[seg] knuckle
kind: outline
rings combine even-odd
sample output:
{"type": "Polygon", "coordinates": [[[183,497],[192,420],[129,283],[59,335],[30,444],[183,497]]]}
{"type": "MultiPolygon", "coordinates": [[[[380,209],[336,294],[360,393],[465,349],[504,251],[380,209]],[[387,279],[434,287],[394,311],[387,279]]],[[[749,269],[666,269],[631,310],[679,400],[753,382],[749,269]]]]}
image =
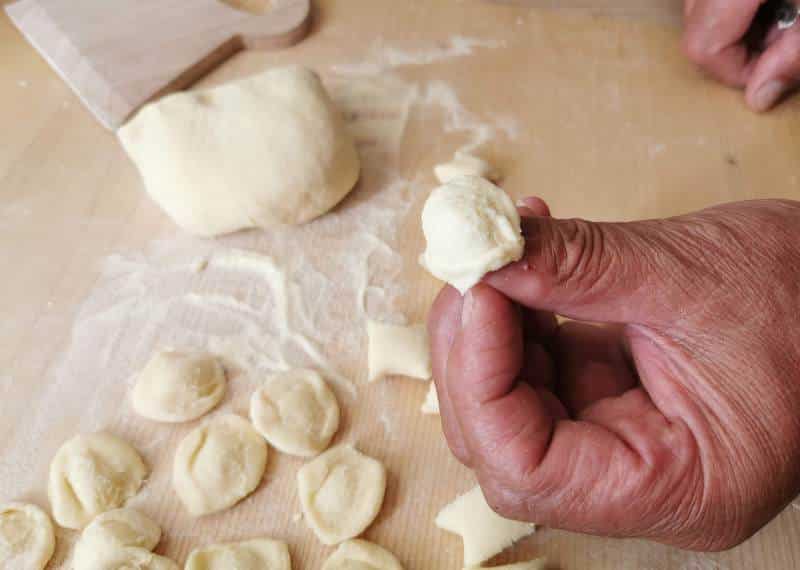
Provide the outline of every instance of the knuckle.
{"type": "Polygon", "coordinates": [[[569,287],[584,292],[595,290],[608,278],[612,263],[611,254],[604,232],[599,225],[581,220],[569,220],[559,226],[557,239],[554,239],[550,255],[552,273],[555,277],[557,286],[569,287]]]}

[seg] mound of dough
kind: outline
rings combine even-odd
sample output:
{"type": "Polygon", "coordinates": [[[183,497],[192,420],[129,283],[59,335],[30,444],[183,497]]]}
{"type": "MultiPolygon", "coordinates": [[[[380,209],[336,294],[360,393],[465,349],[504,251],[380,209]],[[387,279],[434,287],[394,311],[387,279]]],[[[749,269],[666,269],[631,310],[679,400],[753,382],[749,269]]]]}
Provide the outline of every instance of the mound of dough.
{"type": "Polygon", "coordinates": [[[192,353],[172,351],[163,351],[154,355],[139,375],[131,396],[134,410],[143,417],[157,421],[175,423],[193,420],[205,414],[219,403],[225,392],[226,382],[224,369],[219,361],[213,356],[203,353],[192,353]]]}
{"type": "Polygon", "coordinates": [[[432,415],[440,415],[440,409],[438,395],[435,384],[432,381],[421,408],[422,413],[432,415]]]}
{"type": "Polygon", "coordinates": [[[337,549],[326,561],[323,565],[322,570],[403,570],[402,566],[395,556],[385,549],[373,543],[362,540],[350,540],[341,544],[337,549]]]}
{"type": "Polygon", "coordinates": [[[237,543],[211,545],[191,551],[184,570],[291,570],[291,560],[287,545],[283,542],[266,539],[256,539],[237,543]]]}
{"type": "Polygon", "coordinates": [[[506,519],[498,515],[489,507],[479,486],[477,486],[468,492],[460,496],[440,511],[435,520],[437,527],[462,536],[465,567],[477,566],[494,556],[520,539],[535,532],[535,525],[506,519]]]}
{"type": "Polygon", "coordinates": [[[299,66],[275,69],[212,89],[170,95],[146,106],[118,132],[122,145],[139,169],[149,194],[179,226],[193,234],[218,235],[245,228],[304,223],[329,211],[353,188],[359,176],[360,164],[354,141],[319,78],[314,72],[299,66]]]}
{"type": "Polygon", "coordinates": [[[49,475],[48,492],[54,518],[59,525],[72,529],[81,529],[99,514],[120,507],[138,492],[148,472],[147,468],[136,450],[125,441],[110,434],[97,433],[76,436],[62,445],[51,462],[49,475]]]}
{"type": "Polygon", "coordinates": [[[151,552],[157,545],[161,536],[161,529],[156,523],[136,510],[127,508],[106,512],[97,517],[86,527],[75,547],[72,562],[74,570],[120,570],[124,568],[134,568],[146,570],[174,570],[178,567],[174,562],[151,552]]]}
{"type": "Polygon", "coordinates": [[[30,504],[18,503],[11,503],[0,506],[0,568],[7,569],[32,570],[43,570],[54,553],[55,545],[54,529],[51,521],[47,514],[38,507],[30,504]]]}
{"type": "Polygon", "coordinates": [[[268,379],[263,387],[256,391],[251,398],[250,416],[254,426],[275,448],[286,453],[303,457],[314,457],[326,449],[339,426],[340,410],[335,396],[319,374],[313,370],[297,369],[275,375],[268,379]]]}
{"type": "Polygon", "coordinates": [[[369,381],[373,382],[387,375],[400,375],[423,380],[431,379],[431,358],[429,348],[427,331],[425,325],[401,326],[382,323],[371,320],[367,320],[369,381]]]}
{"type": "Polygon", "coordinates": [[[268,453],[266,442],[250,423],[236,415],[229,414],[216,417],[187,434],[176,450],[173,467],[173,486],[178,496],[191,515],[199,516],[220,511],[232,506],[252,492],[259,485],[265,470],[268,453]]]}
{"type": "Polygon", "coordinates": [[[378,461],[359,452],[350,446],[337,446],[302,467],[298,472],[299,495],[305,521],[325,545],[333,545],[360,535],[374,520],[382,506],[386,484],[386,474],[384,466],[378,461]]]}
{"type": "Polygon", "coordinates": [[[521,233],[520,217],[512,201],[504,191],[486,180],[476,177],[460,177],[434,190],[425,203],[422,214],[422,226],[427,246],[419,261],[434,276],[449,283],[463,294],[480,281],[486,273],[499,269],[523,256],[524,240],[521,233]]]}
{"type": "Polygon", "coordinates": [[[437,179],[441,184],[446,184],[455,179],[464,176],[471,176],[484,178],[488,180],[495,180],[496,176],[490,164],[486,161],[473,155],[459,151],[455,153],[453,160],[447,163],[439,164],[434,167],[434,172],[437,179]]]}

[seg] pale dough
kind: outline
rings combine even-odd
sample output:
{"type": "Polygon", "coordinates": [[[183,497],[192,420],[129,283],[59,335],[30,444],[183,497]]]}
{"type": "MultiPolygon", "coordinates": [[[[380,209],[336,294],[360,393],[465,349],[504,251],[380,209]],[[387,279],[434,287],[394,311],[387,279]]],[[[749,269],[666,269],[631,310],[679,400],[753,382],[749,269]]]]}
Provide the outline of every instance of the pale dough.
{"type": "Polygon", "coordinates": [[[495,174],[490,164],[486,161],[473,155],[459,151],[455,153],[453,160],[449,162],[440,164],[434,167],[435,176],[441,184],[445,184],[459,177],[466,176],[472,176],[479,177],[491,180],[495,180],[495,174]]]}
{"type": "Polygon", "coordinates": [[[337,549],[326,561],[322,566],[322,570],[403,570],[402,566],[395,556],[385,549],[371,542],[356,539],[344,542],[337,549]]]}
{"type": "Polygon", "coordinates": [[[232,506],[252,492],[259,485],[265,470],[268,453],[266,442],[250,423],[236,415],[229,414],[215,417],[188,433],[176,449],[173,467],[173,486],[178,496],[191,515],[199,516],[220,511],[232,506]]]}
{"type": "Polygon", "coordinates": [[[336,398],[320,375],[313,370],[297,369],[277,374],[267,379],[264,385],[252,395],[250,407],[250,416],[254,426],[275,448],[286,453],[303,457],[314,457],[326,449],[339,426],[340,411],[336,398]]]}
{"type": "Polygon", "coordinates": [[[151,552],[157,545],[161,536],[161,529],[157,524],[144,515],[134,509],[124,508],[103,513],[93,520],[83,532],[74,549],[72,564],[73,570],[124,570],[130,568],[145,570],[174,570],[179,567],[172,561],[151,552]]]}
{"type": "Polygon", "coordinates": [[[11,570],[43,570],[54,553],[55,545],[55,539],[53,526],[51,520],[45,512],[35,505],[14,502],[0,506],[0,568],[11,570]]]}
{"type": "Polygon", "coordinates": [[[420,260],[423,266],[436,277],[449,283],[463,294],[482,279],[486,273],[499,269],[523,256],[524,240],[521,233],[520,217],[512,201],[504,191],[487,180],[477,177],[459,177],[434,190],[425,203],[422,214],[422,228],[428,245],[420,260]]]}
{"type": "Polygon", "coordinates": [[[59,525],[73,529],[81,529],[98,515],[121,506],[138,492],[148,472],[147,468],[136,450],[122,439],[106,433],[97,433],[75,436],[60,447],[50,465],[48,492],[54,518],[59,525]]]}
{"type": "Polygon", "coordinates": [[[140,172],[148,192],[179,226],[193,234],[218,235],[245,228],[304,223],[325,213],[338,203],[354,186],[359,176],[360,164],[354,141],[319,78],[314,72],[299,66],[275,69],[211,89],[170,95],[146,106],[127,124],[118,131],[120,140],[140,172]]]}
{"type": "MultiPolygon", "coordinates": [[[[492,567],[495,570],[546,570],[546,558],[538,558],[538,559],[505,565],[492,567]]],[[[466,568],[463,570],[473,570],[482,567],[475,566],[466,568]]]]}
{"type": "Polygon", "coordinates": [[[535,525],[503,518],[497,514],[489,507],[479,486],[477,486],[468,492],[460,496],[440,511],[435,520],[438,527],[450,532],[461,535],[464,549],[464,567],[477,566],[510,546],[516,541],[535,532],[535,525]]]}
{"type": "Polygon", "coordinates": [[[431,384],[421,407],[421,411],[425,414],[434,415],[439,415],[440,413],[438,394],[435,384],[432,381],[431,384]]]}
{"type": "Polygon", "coordinates": [[[324,544],[333,545],[360,535],[373,521],[379,512],[383,502],[386,484],[386,474],[384,466],[378,461],[359,452],[350,446],[337,446],[302,467],[298,472],[299,495],[305,521],[324,544]]]}
{"type": "Polygon", "coordinates": [[[224,369],[218,359],[205,353],[194,352],[163,351],[154,355],[140,373],[132,392],[132,402],[134,410],[140,415],[151,420],[174,423],[193,420],[205,414],[219,403],[225,392],[226,382],[224,369]]]}
{"type": "Polygon", "coordinates": [[[185,566],[185,570],[291,570],[291,562],[288,547],[284,542],[266,539],[254,539],[237,543],[211,545],[196,549],[191,552],[185,566]]]}
{"type": "Polygon", "coordinates": [[[369,319],[367,322],[369,382],[373,382],[387,375],[399,375],[424,380],[431,379],[431,361],[427,331],[425,325],[401,326],[382,323],[369,319]]]}

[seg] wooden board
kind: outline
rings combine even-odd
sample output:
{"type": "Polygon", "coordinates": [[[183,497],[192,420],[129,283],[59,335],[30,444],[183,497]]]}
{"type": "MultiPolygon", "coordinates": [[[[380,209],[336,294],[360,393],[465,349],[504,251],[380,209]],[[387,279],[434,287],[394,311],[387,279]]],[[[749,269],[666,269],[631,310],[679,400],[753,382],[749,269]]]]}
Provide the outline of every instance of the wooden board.
{"type": "MultiPolygon", "coordinates": [[[[209,79],[215,83],[284,63],[308,64],[329,75],[335,65],[372,63],[431,94],[432,81],[451,87],[470,116],[449,117],[444,109],[421,105],[412,110],[399,158],[401,174],[433,188],[432,166],[450,156],[466,139],[454,126],[511,118],[511,137],[502,134],[487,141],[483,151],[506,174],[505,186],[515,197],[536,193],[549,201],[556,215],[608,220],[671,215],[719,202],[759,197],[799,198],[800,182],[796,170],[800,137],[800,105],[795,101],[764,117],[746,111],[740,95],[703,78],[680,55],[678,29],[656,25],[648,17],[612,20],[569,12],[538,11],[511,5],[440,1],[398,3],[391,0],[320,1],[314,32],[307,41],[285,53],[242,53],[209,79]],[[496,46],[460,56],[464,42],[453,38],[478,38],[496,46]],[[426,61],[425,65],[395,65],[403,61],[426,61]]],[[[80,308],[101,282],[103,262],[111,254],[142,251],[153,239],[178,240],[182,236],[142,191],[138,177],[111,134],[100,126],[6,20],[0,20],[0,237],[0,435],[0,457],[8,460],[8,440],[18,422],[43,412],[41,396],[58,378],[80,308]]],[[[392,549],[409,569],[460,569],[460,540],[435,530],[431,522],[438,509],[473,483],[470,474],[450,457],[436,420],[417,414],[426,387],[412,382],[395,381],[359,390],[359,398],[348,406],[344,437],[357,437],[362,450],[385,460],[391,476],[386,509],[366,536],[392,549]],[[377,412],[388,410],[398,428],[390,435],[376,420],[377,412]]],[[[800,567],[800,511],[791,507],[753,539],[728,553],[700,555],[634,540],[609,540],[544,529],[496,562],[543,555],[562,570],[743,570],[753,568],[791,570],[800,567]]],[[[274,452],[266,482],[251,500],[228,513],[193,522],[166,496],[149,496],[145,510],[165,526],[164,553],[182,562],[191,548],[209,542],[268,534],[290,541],[296,570],[315,569],[329,552],[293,516],[298,509],[293,479],[300,462],[274,452]]],[[[401,307],[410,320],[422,320],[439,286],[415,265],[422,242],[417,219],[424,194],[416,194],[399,240],[408,288],[401,307]]],[[[60,442],[77,430],[80,422],[40,419],[47,428],[28,452],[9,459],[27,466],[40,482],[21,496],[9,496],[3,491],[14,484],[0,468],[0,501],[23,498],[45,505],[46,462],[60,442]]],[[[160,432],[109,423],[143,448],[158,438],[160,444],[145,453],[162,479],[184,428],[160,432]]],[[[346,371],[362,380],[363,364],[346,371]]]]}
{"type": "Polygon", "coordinates": [[[286,47],[300,41],[307,31],[311,12],[309,0],[276,0],[270,4],[251,0],[228,0],[229,4],[216,0],[28,0],[21,0],[5,7],[9,17],[106,127],[115,129],[144,103],[163,94],[186,87],[245,47],[274,48],[286,47]]]}

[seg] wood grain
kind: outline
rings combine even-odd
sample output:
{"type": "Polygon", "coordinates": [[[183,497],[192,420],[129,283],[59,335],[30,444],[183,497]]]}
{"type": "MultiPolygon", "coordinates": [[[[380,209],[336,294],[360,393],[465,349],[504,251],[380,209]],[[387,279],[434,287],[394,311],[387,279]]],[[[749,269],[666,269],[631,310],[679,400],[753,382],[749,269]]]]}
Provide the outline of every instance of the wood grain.
{"type": "Polygon", "coordinates": [[[261,2],[233,0],[228,4],[215,0],[116,0],[21,0],[5,7],[9,17],[106,127],[113,129],[121,125],[135,110],[148,101],[191,84],[243,48],[275,49],[286,47],[302,39],[307,32],[311,13],[309,0],[277,0],[268,8],[261,2]]]}
{"type": "MultiPolygon", "coordinates": [[[[738,93],[703,78],[680,54],[678,31],[636,19],[613,20],[566,12],[538,11],[519,6],[438,0],[418,2],[328,0],[320,2],[314,35],[288,52],[239,54],[209,79],[215,83],[286,63],[307,64],[325,73],[334,65],[380,59],[388,47],[412,55],[448,47],[454,36],[501,40],[506,47],[476,50],[469,56],[439,59],[427,65],[401,65],[388,71],[426,91],[433,81],[452,87],[461,102],[480,121],[508,117],[516,137],[489,139],[481,151],[505,173],[505,187],[516,197],[537,193],[550,203],[555,215],[618,220],[670,215],[725,201],[762,197],[800,198],[797,163],[800,140],[800,107],[795,100],[764,117],[747,112],[738,93]]],[[[102,128],[5,18],[0,20],[0,214],[0,435],[0,457],[19,418],[36,414],[40,394],[57,378],[61,355],[69,343],[76,310],[94,288],[103,258],[119,251],[141,251],[153,238],[176,239],[181,235],[145,195],[136,174],[111,134],[102,128]]],[[[360,426],[362,450],[385,460],[391,477],[386,509],[366,536],[393,550],[408,569],[461,569],[459,540],[436,530],[430,521],[441,506],[472,485],[472,476],[450,457],[436,420],[417,413],[426,386],[398,380],[361,390],[358,400],[346,409],[345,431],[360,426]],[[376,411],[389,409],[401,430],[389,435],[375,421],[376,411]]],[[[554,567],[566,570],[794,570],[800,566],[800,511],[791,507],[752,539],[728,553],[700,555],[634,540],[611,540],[544,529],[495,562],[546,555],[554,567]]],[[[318,569],[328,553],[302,524],[291,521],[297,507],[293,481],[299,462],[274,452],[265,486],[248,502],[223,515],[191,522],[164,496],[149,513],[164,525],[167,540],[160,551],[182,562],[191,548],[209,542],[269,534],[289,540],[296,570],[318,569]]],[[[446,131],[447,115],[442,109],[419,105],[410,116],[400,159],[402,175],[435,186],[431,168],[464,142],[465,132],[446,131]]],[[[417,196],[400,236],[409,289],[402,308],[412,322],[423,319],[439,285],[416,266],[422,243],[417,219],[423,196],[417,196]]],[[[44,490],[47,461],[59,443],[76,431],[75,423],[53,424],[21,462],[29,462],[42,483],[23,497],[5,495],[6,480],[0,470],[0,501],[25,498],[47,506],[44,490]]],[[[182,432],[176,430],[148,461],[163,471],[182,432]]],[[[123,433],[138,442],[146,442],[151,434],[144,429],[123,433]]]]}

